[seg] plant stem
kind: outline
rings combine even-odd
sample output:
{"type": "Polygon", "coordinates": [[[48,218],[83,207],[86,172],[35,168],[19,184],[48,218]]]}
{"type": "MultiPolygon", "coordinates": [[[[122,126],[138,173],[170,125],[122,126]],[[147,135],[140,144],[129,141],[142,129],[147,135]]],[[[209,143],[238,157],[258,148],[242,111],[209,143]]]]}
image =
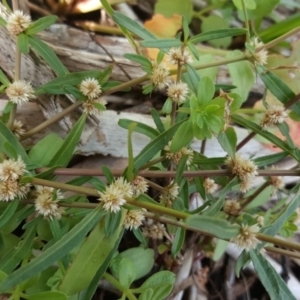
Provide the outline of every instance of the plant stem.
{"type": "Polygon", "coordinates": [[[118,281],[111,275],[107,273],[104,273],[103,277],[109,282],[113,285],[119,290],[123,293],[127,295],[125,296],[130,300],[137,300],[137,299],[130,289],[124,289],[118,281]]]}
{"type": "Polygon", "coordinates": [[[300,259],[300,253],[295,252],[286,250],[284,249],[272,247],[265,246],[267,247],[264,247],[265,250],[271,252],[276,253],[278,254],[287,256],[292,257],[299,259],[300,259]]]}
{"type": "Polygon", "coordinates": [[[250,141],[256,134],[255,132],[250,132],[252,133],[248,134],[248,136],[247,136],[237,145],[236,150],[237,151],[238,151],[250,141]]]}
{"type": "MultiPolygon", "coordinates": [[[[58,168],[51,173],[55,175],[78,176],[104,176],[103,170],[92,169],[62,168],[58,168]]],[[[183,177],[199,177],[222,176],[228,176],[233,174],[229,171],[231,170],[207,170],[187,171],[183,172],[183,177]]],[[[258,170],[258,176],[300,176],[300,170],[298,169],[285,170],[279,169],[269,169],[265,170],[258,170]]],[[[158,178],[171,177],[176,177],[176,171],[157,171],[141,170],[138,173],[140,176],[158,178]]],[[[125,170],[121,169],[111,169],[112,174],[115,176],[121,176],[125,170]]],[[[35,170],[38,174],[49,170],[49,168],[39,168],[35,170]]]]}
{"type": "Polygon", "coordinates": [[[45,129],[46,128],[60,120],[77,108],[81,106],[83,102],[79,101],[77,101],[53,117],[40,124],[34,128],[28,131],[22,136],[20,140],[22,141],[45,129]]]}
{"type": "Polygon", "coordinates": [[[204,154],[205,150],[206,144],[207,139],[206,138],[202,141],[201,146],[200,153],[203,154],[204,154]]]}
{"type": "Polygon", "coordinates": [[[242,0],[241,3],[242,3],[242,7],[244,15],[245,22],[245,26],[247,30],[246,35],[246,41],[249,42],[250,42],[250,29],[249,24],[247,11],[244,0],[242,0]]]}

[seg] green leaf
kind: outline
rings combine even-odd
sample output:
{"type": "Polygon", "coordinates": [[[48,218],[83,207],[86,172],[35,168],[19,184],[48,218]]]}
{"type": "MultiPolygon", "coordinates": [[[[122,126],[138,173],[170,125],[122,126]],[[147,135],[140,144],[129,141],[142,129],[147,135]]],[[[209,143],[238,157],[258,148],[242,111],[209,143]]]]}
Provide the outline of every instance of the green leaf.
{"type": "Polygon", "coordinates": [[[184,42],[188,42],[187,41],[189,37],[190,32],[189,27],[187,20],[185,16],[182,16],[182,24],[183,32],[184,42]]]}
{"type": "Polygon", "coordinates": [[[269,132],[265,131],[266,130],[261,130],[261,127],[253,122],[244,118],[243,117],[233,113],[232,117],[232,121],[233,121],[247,128],[260,135],[284,151],[288,152],[291,156],[297,160],[299,160],[299,159],[296,154],[287,144],[277,137],[269,132]]]}
{"type": "Polygon", "coordinates": [[[101,266],[105,261],[117,242],[122,231],[122,225],[120,225],[114,233],[109,236],[105,236],[104,221],[102,221],[91,232],[86,240],[82,245],[75,258],[73,262],[67,271],[60,286],[59,285],[59,290],[69,295],[74,295],[78,293],[88,287],[91,281],[94,277],[101,266]]]}
{"type": "Polygon", "coordinates": [[[152,269],[154,265],[154,250],[149,248],[145,249],[141,247],[135,247],[126,250],[120,253],[119,254],[116,258],[117,259],[118,257],[125,258],[129,259],[134,264],[136,272],[136,275],[135,280],[137,280],[143,277],[149,273],[152,269]]]}
{"type": "Polygon", "coordinates": [[[7,23],[5,19],[3,19],[0,15],[0,25],[4,27],[6,27],[7,23]]]}
{"type": "MultiPolygon", "coordinates": [[[[254,0],[233,0],[234,5],[239,9],[242,10],[243,8],[242,1],[244,1],[245,7],[248,9],[252,10],[256,8],[256,4],[254,0]]],[[[268,2],[267,0],[266,2],[268,2]]]]}
{"type": "Polygon", "coordinates": [[[218,239],[214,250],[213,259],[215,262],[219,261],[224,254],[226,250],[229,243],[228,241],[223,241],[225,240],[218,239]]]}
{"type": "Polygon", "coordinates": [[[21,156],[22,159],[26,165],[30,165],[31,163],[23,147],[18,140],[14,134],[8,129],[4,123],[0,120],[0,152],[3,152],[7,154],[10,158],[14,158],[13,156],[9,155],[10,154],[6,152],[5,144],[8,143],[14,149],[17,154],[21,156]]]}
{"type": "Polygon", "coordinates": [[[240,232],[240,226],[239,226],[235,224],[231,224],[227,221],[216,217],[207,216],[195,215],[191,215],[193,216],[189,216],[186,220],[187,225],[192,227],[210,234],[221,239],[229,239],[237,236],[240,232]]]}
{"type": "Polygon", "coordinates": [[[237,136],[235,131],[233,127],[229,127],[224,131],[219,134],[218,139],[219,142],[224,151],[232,158],[234,158],[236,150],[237,140],[237,136]]]}
{"type": "Polygon", "coordinates": [[[149,278],[137,289],[136,290],[140,291],[144,291],[148,289],[156,289],[158,285],[163,284],[174,284],[175,280],[175,275],[173,272],[167,271],[161,271],[156,273],[149,278]]]}
{"type": "Polygon", "coordinates": [[[271,300],[286,299],[292,300],[296,300],[296,299],[289,289],[286,284],[282,278],[275,270],[265,258],[260,254],[258,250],[250,250],[250,254],[254,267],[261,282],[267,291],[271,300]]]}
{"type": "Polygon", "coordinates": [[[103,76],[103,72],[101,71],[92,70],[90,71],[75,72],[71,73],[63,74],[60,76],[52,80],[36,89],[36,92],[41,92],[51,90],[60,89],[64,87],[65,86],[74,86],[79,84],[85,79],[90,78],[94,78],[98,79],[103,76]]]}
{"type": "Polygon", "coordinates": [[[165,16],[170,18],[175,14],[183,16],[186,18],[186,22],[189,23],[191,22],[193,14],[193,6],[192,1],[172,0],[172,2],[171,2],[167,0],[157,0],[155,4],[154,10],[155,14],[161,14],[165,16]]]}
{"type": "Polygon", "coordinates": [[[33,48],[49,65],[57,75],[61,76],[65,74],[70,73],[69,72],[65,66],[64,66],[56,55],[54,51],[46,44],[43,42],[38,38],[34,36],[29,36],[29,43],[33,48]]]}
{"type": "Polygon", "coordinates": [[[32,246],[36,233],[36,228],[32,227],[24,233],[24,238],[16,248],[9,252],[1,258],[0,263],[0,269],[9,275],[21,262],[31,251],[32,246]]]}
{"type": "Polygon", "coordinates": [[[49,164],[49,166],[53,166],[58,165],[62,167],[66,167],[71,159],[74,153],[76,147],[81,137],[82,132],[84,128],[87,116],[84,113],[76,123],[68,134],[60,148],[55,155],[51,160],[49,164]]]}
{"type": "Polygon", "coordinates": [[[286,157],[289,154],[286,152],[279,152],[281,153],[277,153],[261,157],[255,158],[254,160],[255,164],[259,167],[267,166],[268,165],[272,165],[276,163],[286,157]]]}
{"type": "Polygon", "coordinates": [[[215,87],[213,82],[211,78],[207,77],[203,77],[198,85],[197,93],[197,97],[199,100],[201,104],[205,105],[212,99],[213,99],[215,92],[215,87]]]}
{"type": "Polygon", "coordinates": [[[30,25],[26,30],[25,33],[28,35],[33,35],[38,33],[44,30],[49,27],[53,24],[58,20],[58,17],[56,16],[46,16],[40,18],[36,21],[31,24],[30,25]]]}
{"type": "Polygon", "coordinates": [[[120,25],[125,28],[139,37],[143,39],[147,39],[154,40],[157,38],[154,35],[143,27],[137,22],[122,14],[118,12],[114,12],[112,15],[113,20],[119,25],[120,25]]]}
{"type": "Polygon", "coordinates": [[[143,148],[139,154],[135,157],[135,164],[134,166],[137,171],[142,165],[146,163],[150,160],[160,151],[166,146],[175,133],[183,122],[184,121],[177,123],[154,139],[147,145],[143,148]]]}
{"type": "Polygon", "coordinates": [[[143,291],[140,295],[138,299],[139,300],[147,300],[152,299],[153,293],[154,292],[153,289],[148,289],[144,291],[143,291]]]}
{"type": "Polygon", "coordinates": [[[189,39],[189,42],[192,43],[197,43],[211,40],[216,39],[220,39],[220,38],[236,36],[245,34],[247,31],[246,29],[242,28],[225,28],[227,29],[222,29],[207,31],[199,34],[189,39]]]}
{"type": "Polygon", "coordinates": [[[186,44],[189,49],[196,59],[197,60],[199,61],[200,57],[198,51],[198,50],[195,45],[190,42],[187,42],[186,44]]]}
{"type": "Polygon", "coordinates": [[[0,219],[0,228],[2,228],[11,218],[14,214],[18,206],[19,202],[19,200],[17,199],[9,203],[7,207],[3,213],[1,214],[0,219]]]}
{"type": "Polygon", "coordinates": [[[173,153],[178,151],[184,147],[189,145],[189,144],[192,140],[194,136],[193,133],[193,125],[191,119],[190,119],[181,124],[181,125],[176,132],[171,143],[170,150],[173,153]]]}
{"type": "Polygon", "coordinates": [[[122,222],[123,218],[123,210],[121,210],[117,212],[110,212],[106,214],[105,219],[105,225],[104,227],[105,231],[105,235],[108,236],[112,235],[117,231],[119,227],[122,222]]]}
{"type": "Polygon", "coordinates": [[[50,162],[58,151],[62,146],[64,142],[62,138],[55,134],[50,134],[45,137],[36,143],[31,149],[28,155],[32,162],[33,163],[44,167],[48,166],[50,162]]]}
{"type": "Polygon", "coordinates": [[[45,291],[47,292],[43,292],[32,295],[31,295],[26,299],[33,300],[42,300],[40,299],[47,300],[68,300],[68,299],[67,295],[61,292],[55,291],[45,291]]]}
{"type": "Polygon", "coordinates": [[[172,244],[171,251],[173,257],[176,257],[178,253],[179,253],[182,248],[184,243],[186,230],[184,228],[180,227],[178,227],[176,231],[174,239],[172,244]]]}
{"type": "MultiPolygon", "coordinates": [[[[259,74],[260,77],[266,86],[275,97],[284,104],[288,103],[291,100],[296,96],[294,92],[278,77],[273,73],[269,71],[264,67],[260,66],[257,66],[257,70],[259,74]]],[[[297,115],[300,115],[300,102],[296,102],[291,108],[297,115]]]]}
{"type": "Polygon", "coordinates": [[[160,117],[160,116],[155,108],[152,108],[151,110],[151,114],[154,122],[156,126],[158,131],[161,133],[165,131],[165,128],[163,123],[160,117]]]}
{"type": "Polygon", "coordinates": [[[274,220],[271,225],[263,229],[263,233],[271,236],[275,236],[283,226],[284,224],[300,205],[300,192],[299,190],[296,194],[285,208],[274,220]]]}
{"type": "Polygon", "coordinates": [[[127,140],[128,148],[128,165],[126,175],[127,181],[130,183],[134,176],[134,162],[133,151],[132,138],[132,134],[137,124],[136,122],[132,122],[129,126],[128,135],[128,142],[127,140]]]}
{"type": "MultiPolygon", "coordinates": [[[[230,75],[232,79],[232,84],[236,86],[237,88],[233,90],[231,91],[241,96],[243,102],[246,101],[249,92],[253,86],[255,81],[255,77],[253,72],[251,66],[250,62],[246,61],[238,61],[240,62],[231,63],[227,65],[230,75]]],[[[236,50],[234,51],[230,51],[226,57],[230,59],[240,57],[242,56],[242,52],[236,50]]]]}
{"type": "Polygon", "coordinates": [[[152,68],[152,64],[149,59],[141,55],[125,53],[124,57],[141,65],[143,70],[149,73],[151,73],[150,72],[152,68]]]}
{"type": "Polygon", "coordinates": [[[138,122],[127,119],[121,119],[118,121],[118,125],[123,128],[125,129],[129,129],[130,125],[134,123],[136,124],[135,128],[134,129],[135,132],[138,132],[147,136],[152,139],[157,137],[159,134],[159,132],[152,127],[147,125],[143,123],[138,122]]]}
{"type": "Polygon", "coordinates": [[[153,39],[151,40],[147,40],[143,41],[140,43],[142,47],[151,48],[157,48],[161,49],[166,48],[181,47],[182,43],[180,40],[174,39],[157,39],[153,40],[153,39]]]}
{"type": "Polygon", "coordinates": [[[176,173],[176,177],[174,179],[174,183],[176,183],[180,184],[180,183],[182,180],[183,176],[182,176],[187,166],[186,167],[186,163],[189,157],[190,156],[186,155],[182,157],[178,165],[177,164],[176,173]]]}
{"type": "Polygon", "coordinates": [[[79,244],[80,244],[86,235],[95,225],[103,216],[103,212],[98,209],[95,209],[77,224],[61,239],[27,264],[21,267],[8,276],[2,284],[0,288],[1,292],[5,292],[21,282],[31,277],[44,270],[59,260],[70,252],[74,248],[79,244]]]}
{"type": "Polygon", "coordinates": [[[92,280],[89,285],[87,289],[80,293],[80,299],[85,300],[91,300],[93,297],[96,291],[99,286],[99,282],[102,277],[106,271],[108,267],[118,248],[118,247],[123,235],[123,233],[119,234],[119,238],[116,242],[114,247],[107,256],[105,260],[100,267],[92,280]]]}
{"type": "Polygon", "coordinates": [[[136,270],[135,266],[131,260],[126,258],[122,258],[119,264],[118,268],[119,270],[118,275],[119,281],[122,287],[126,289],[130,288],[130,286],[135,279],[136,277],[136,270]]]}
{"type": "Polygon", "coordinates": [[[17,43],[18,49],[19,49],[21,53],[28,54],[29,52],[29,40],[27,35],[23,33],[22,33],[17,36],[17,43]]]}
{"type": "Polygon", "coordinates": [[[10,81],[9,80],[0,68],[0,81],[6,86],[10,85],[10,81]]]}
{"type": "Polygon", "coordinates": [[[187,72],[183,74],[183,78],[185,82],[186,82],[193,93],[197,94],[198,87],[200,78],[198,74],[194,68],[188,64],[184,67],[186,67],[187,72]]]}
{"type": "Polygon", "coordinates": [[[101,166],[103,167],[101,168],[104,175],[108,183],[110,184],[114,182],[114,177],[110,170],[107,166],[103,165],[105,166],[101,166]]]}

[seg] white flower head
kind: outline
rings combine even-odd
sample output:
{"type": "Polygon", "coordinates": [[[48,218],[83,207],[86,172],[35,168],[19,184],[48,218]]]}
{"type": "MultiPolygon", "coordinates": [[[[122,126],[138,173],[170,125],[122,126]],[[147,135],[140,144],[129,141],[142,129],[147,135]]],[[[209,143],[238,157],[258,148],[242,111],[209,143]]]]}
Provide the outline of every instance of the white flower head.
{"type": "Polygon", "coordinates": [[[136,229],[141,226],[145,218],[143,210],[129,210],[126,215],[124,219],[124,223],[123,223],[125,228],[128,229],[133,230],[131,229],[136,229]]]}
{"type": "Polygon", "coordinates": [[[171,48],[168,54],[168,59],[170,62],[171,63],[175,65],[183,65],[187,64],[192,63],[193,60],[192,57],[186,48],[171,48]]]}
{"type": "Polygon", "coordinates": [[[147,192],[148,188],[149,187],[147,182],[144,177],[140,176],[138,176],[133,180],[131,181],[131,185],[133,192],[133,194],[136,198],[139,195],[147,192]]]}
{"type": "Polygon", "coordinates": [[[164,89],[167,85],[168,75],[169,77],[170,72],[168,68],[165,63],[161,62],[163,63],[157,64],[156,60],[155,62],[154,60],[152,63],[152,74],[150,75],[150,79],[152,82],[155,88],[155,89],[160,90],[164,89]]]}
{"type": "Polygon", "coordinates": [[[164,149],[166,152],[165,156],[166,156],[167,159],[172,160],[175,164],[179,164],[179,163],[183,156],[188,156],[186,163],[187,166],[190,166],[193,160],[194,154],[192,149],[185,147],[176,152],[171,152],[170,147],[171,149],[171,140],[164,148],[164,149]]]}
{"type": "Polygon", "coordinates": [[[223,211],[227,214],[233,216],[238,216],[240,214],[241,208],[240,202],[233,200],[226,200],[224,203],[223,207],[223,211]]]}
{"type": "Polygon", "coordinates": [[[54,188],[38,186],[37,189],[37,196],[35,200],[35,210],[46,218],[53,219],[51,218],[60,219],[64,210],[63,208],[58,206],[58,201],[63,198],[59,190],[55,190],[54,188]]]}
{"type": "Polygon", "coordinates": [[[18,180],[21,176],[23,176],[26,171],[26,166],[20,156],[19,156],[17,160],[9,159],[5,160],[1,163],[0,164],[0,180],[5,181],[10,180],[14,180],[14,181],[18,180]]]}
{"type": "Polygon", "coordinates": [[[6,88],[6,93],[10,101],[11,101],[15,104],[20,104],[27,103],[30,99],[34,99],[37,97],[34,95],[34,91],[33,88],[30,84],[23,80],[19,80],[12,83],[6,88]]]}
{"type": "Polygon", "coordinates": [[[25,131],[24,126],[22,122],[18,120],[14,120],[12,131],[17,138],[20,139],[25,133],[25,131]]]}
{"type": "Polygon", "coordinates": [[[93,116],[99,115],[103,112],[94,105],[97,104],[102,104],[100,105],[105,106],[107,103],[107,101],[102,98],[98,98],[96,99],[88,99],[88,100],[83,102],[83,108],[84,112],[90,115],[95,115],[93,116]]]}
{"type": "Polygon", "coordinates": [[[255,248],[259,242],[259,241],[256,237],[256,235],[259,231],[260,229],[258,225],[258,223],[250,226],[242,224],[239,235],[236,237],[231,239],[231,242],[235,243],[239,248],[244,249],[248,251],[255,248]]]}
{"type": "MultiPolygon", "coordinates": [[[[268,55],[268,51],[264,49],[261,50],[256,52],[252,54],[252,57],[255,64],[260,65],[265,65],[267,62],[268,55]]],[[[250,41],[250,45],[255,49],[259,48],[257,47],[262,47],[264,44],[260,41],[259,41],[257,37],[255,37],[250,41]]]]}
{"type": "Polygon", "coordinates": [[[276,105],[268,108],[268,109],[264,114],[262,119],[260,123],[260,125],[262,129],[266,129],[269,127],[275,126],[279,124],[283,123],[288,116],[288,112],[285,110],[284,106],[276,105]]]}
{"type": "Polygon", "coordinates": [[[207,178],[205,178],[203,185],[206,193],[211,194],[215,192],[218,188],[218,186],[213,179],[207,178]]]}
{"type": "Polygon", "coordinates": [[[173,83],[168,86],[167,93],[168,97],[170,97],[171,98],[173,102],[175,102],[179,105],[184,103],[186,100],[187,96],[189,92],[188,86],[186,83],[180,82],[178,83],[173,83]]]}
{"type": "Polygon", "coordinates": [[[7,22],[7,29],[10,34],[15,36],[18,35],[23,32],[28,28],[31,23],[31,19],[29,15],[25,15],[22,11],[18,10],[16,10],[8,17],[7,22]]]}
{"type": "Polygon", "coordinates": [[[168,234],[167,233],[164,224],[160,223],[156,223],[158,224],[154,224],[147,227],[143,228],[143,234],[145,237],[149,237],[153,239],[159,239],[159,240],[163,239],[164,236],[168,234]]]}
{"type": "Polygon", "coordinates": [[[80,84],[79,89],[82,93],[84,95],[88,97],[88,99],[94,99],[99,97],[102,91],[101,87],[97,79],[93,78],[85,78],[80,84]]]}

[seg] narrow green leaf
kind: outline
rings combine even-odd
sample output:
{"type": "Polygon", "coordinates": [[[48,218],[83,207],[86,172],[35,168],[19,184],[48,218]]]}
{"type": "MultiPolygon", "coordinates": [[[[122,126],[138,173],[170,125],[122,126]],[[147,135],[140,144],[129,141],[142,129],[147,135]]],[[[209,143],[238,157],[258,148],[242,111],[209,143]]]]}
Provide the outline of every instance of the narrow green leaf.
{"type": "Polygon", "coordinates": [[[134,162],[133,151],[132,138],[132,134],[134,130],[137,125],[137,123],[133,122],[129,125],[128,136],[128,142],[127,140],[128,148],[128,165],[126,175],[128,183],[129,181],[130,183],[134,176],[134,162]]]}
{"type": "Polygon", "coordinates": [[[191,120],[190,119],[181,124],[181,125],[176,132],[173,138],[170,148],[171,152],[176,152],[183,148],[184,147],[189,145],[189,144],[192,140],[194,136],[193,133],[193,124],[191,120]]]}
{"type": "Polygon", "coordinates": [[[0,16],[0,25],[4,27],[6,27],[7,23],[5,19],[0,16]]]}
{"type": "Polygon", "coordinates": [[[143,27],[137,22],[122,14],[118,12],[114,12],[112,15],[113,20],[119,25],[120,25],[125,28],[139,37],[143,39],[147,39],[154,40],[157,38],[154,35],[143,27]]]}
{"type": "Polygon", "coordinates": [[[52,80],[36,89],[37,94],[38,93],[48,91],[55,91],[55,89],[61,89],[63,92],[63,87],[66,86],[74,86],[80,84],[82,80],[89,78],[94,78],[98,79],[103,75],[102,71],[91,70],[89,71],[76,72],[64,74],[52,80]]]}
{"type": "Polygon", "coordinates": [[[0,261],[0,269],[4,272],[8,274],[10,274],[21,262],[31,251],[32,246],[36,233],[36,229],[37,228],[33,227],[26,231],[24,235],[24,239],[22,240],[18,246],[11,251],[7,252],[6,255],[3,256],[0,261]]]}
{"type": "Polygon", "coordinates": [[[235,131],[233,127],[229,127],[224,131],[219,134],[218,139],[219,142],[224,151],[232,158],[234,158],[236,150],[237,140],[237,136],[235,131]]]}
{"type": "Polygon", "coordinates": [[[122,222],[124,214],[123,210],[121,210],[117,212],[116,213],[112,212],[107,213],[105,217],[105,221],[104,230],[105,235],[108,236],[112,235],[117,231],[119,227],[122,222]]]}
{"type": "Polygon", "coordinates": [[[118,239],[115,243],[114,248],[107,254],[106,259],[105,259],[100,267],[94,277],[91,281],[87,289],[83,291],[80,295],[81,297],[77,300],[90,300],[94,297],[95,292],[99,285],[99,282],[108,267],[118,248],[120,242],[123,236],[123,232],[119,234],[119,238],[118,239]]]}
{"type": "Polygon", "coordinates": [[[167,48],[172,48],[181,47],[182,43],[180,40],[174,39],[152,39],[150,40],[146,40],[141,42],[141,46],[147,48],[156,48],[160,49],[167,48]]]}
{"type": "Polygon", "coordinates": [[[195,45],[189,42],[187,42],[187,46],[196,59],[197,60],[199,61],[200,58],[198,50],[195,45]]]}
{"type": "Polygon", "coordinates": [[[19,49],[21,53],[28,54],[29,52],[29,40],[27,35],[23,33],[22,33],[17,36],[17,43],[18,49],[19,49]]]}
{"type": "Polygon", "coordinates": [[[6,86],[8,86],[10,83],[9,79],[8,79],[1,69],[0,70],[0,81],[6,86]]]}
{"type": "Polygon", "coordinates": [[[159,132],[161,133],[165,131],[165,128],[163,122],[162,122],[159,114],[155,108],[152,108],[151,110],[151,114],[154,122],[159,132]]]}
{"type": "Polygon", "coordinates": [[[29,36],[29,43],[33,48],[49,65],[57,75],[61,76],[65,74],[70,73],[69,72],[65,66],[64,66],[56,55],[54,51],[46,44],[43,42],[38,38],[34,36],[29,36]]]}
{"type": "Polygon", "coordinates": [[[28,35],[33,35],[38,33],[44,30],[49,27],[53,24],[58,20],[58,17],[56,16],[46,16],[40,18],[36,21],[31,24],[30,25],[26,30],[25,33],[28,35]]]}
{"type": "Polygon", "coordinates": [[[255,158],[254,160],[255,164],[259,167],[263,167],[265,166],[274,164],[286,157],[289,154],[286,152],[279,152],[281,153],[277,153],[261,157],[255,158]]]}
{"type": "Polygon", "coordinates": [[[31,277],[44,270],[59,260],[66,255],[82,241],[86,235],[95,225],[103,216],[103,212],[96,209],[89,214],[80,222],[73,227],[68,234],[65,235],[63,239],[61,239],[42,253],[41,255],[35,258],[29,263],[21,267],[15,271],[6,278],[2,284],[0,288],[1,292],[5,292],[21,282],[31,277]]]}
{"type": "Polygon", "coordinates": [[[237,236],[240,232],[240,226],[236,225],[237,224],[232,224],[225,220],[216,217],[197,215],[191,215],[193,216],[189,216],[186,220],[187,225],[200,230],[208,233],[212,235],[221,239],[229,239],[237,236]]]}
{"type": "Polygon", "coordinates": [[[267,291],[271,299],[271,300],[286,299],[292,300],[296,300],[295,296],[291,292],[282,278],[275,270],[270,264],[261,254],[258,250],[251,250],[250,253],[251,258],[258,276],[261,282],[267,291]]]}
{"type": "Polygon", "coordinates": [[[14,214],[18,206],[19,202],[19,200],[17,199],[13,201],[9,203],[9,204],[3,213],[1,214],[0,219],[0,228],[2,228],[11,218],[14,214]]]}
{"type": "MultiPolygon", "coordinates": [[[[266,86],[275,97],[284,104],[288,103],[291,100],[296,96],[294,92],[278,77],[273,73],[266,69],[265,67],[261,66],[257,66],[256,68],[258,72],[260,77],[266,86]]],[[[300,102],[296,102],[291,108],[297,115],[300,115],[300,102]]]]}
{"type": "Polygon", "coordinates": [[[271,225],[263,229],[263,233],[271,236],[275,236],[283,226],[284,224],[288,219],[296,210],[300,205],[300,189],[281,213],[274,220],[271,225]]]}
{"type": "Polygon", "coordinates": [[[121,119],[118,121],[118,125],[123,128],[128,129],[132,123],[135,123],[136,125],[134,129],[135,132],[138,132],[143,134],[147,136],[152,139],[157,137],[159,134],[159,132],[152,127],[147,125],[143,123],[138,122],[127,119],[121,119]]]}
{"type": "Polygon", "coordinates": [[[10,144],[17,154],[21,156],[22,159],[25,163],[27,165],[31,164],[26,152],[14,134],[8,129],[4,123],[0,120],[0,152],[2,152],[6,153],[5,144],[6,143],[10,144]]]}
{"type": "Polygon", "coordinates": [[[242,35],[246,33],[247,31],[246,29],[242,28],[225,28],[227,29],[222,29],[209,31],[201,33],[189,39],[189,42],[194,44],[197,43],[211,40],[216,39],[227,37],[242,35]]]}
{"type": "Polygon", "coordinates": [[[30,157],[28,158],[32,160],[32,163],[45,167],[49,165],[50,161],[54,158],[55,155],[62,146],[64,142],[62,138],[55,134],[50,134],[45,137],[39,141],[32,147],[28,155],[30,157]]]}
{"type": "Polygon", "coordinates": [[[186,67],[187,72],[183,74],[183,78],[186,83],[187,83],[189,87],[195,95],[196,94],[197,94],[198,87],[200,78],[198,74],[194,68],[188,64],[184,67],[186,67]]]}
{"type": "Polygon", "coordinates": [[[142,67],[145,71],[148,70],[150,71],[152,69],[152,65],[149,59],[141,55],[125,53],[124,57],[141,65],[142,67]]]}
{"type": "Polygon", "coordinates": [[[182,19],[182,24],[183,32],[184,42],[186,42],[188,40],[190,31],[189,28],[189,26],[186,18],[183,14],[182,19]]]}
{"type": "Polygon", "coordinates": [[[164,148],[173,136],[180,126],[184,121],[177,123],[154,139],[147,145],[143,148],[139,154],[135,157],[135,162],[134,166],[137,171],[142,165],[146,163],[150,160],[160,151],[164,148]]]}
{"type": "Polygon", "coordinates": [[[103,165],[105,166],[101,166],[103,167],[101,168],[108,183],[111,184],[113,181],[114,183],[114,177],[110,170],[107,166],[103,165]]]}
{"type": "Polygon", "coordinates": [[[76,123],[68,134],[60,148],[55,155],[51,160],[49,164],[49,166],[53,166],[58,165],[62,167],[66,167],[71,159],[74,153],[74,151],[80,139],[83,130],[85,125],[86,120],[87,116],[84,113],[76,123]]]}
{"type": "Polygon", "coordinates": [[[184,228],[180,227],[178,227],[176,231],[174,239],[172,245],[171,252],[173,257],[176,257],[177,255],[180,251],[182,249],[185,238],[185,236],[186,230],[184,228]]]}
{"type": "Polygon", "coordinates": [[[67,295],[61,292],[55,291],[45,291],[47,292],[43,292],[32,295],[29,295],[27,299],[32,300],[42,300],[40,299],[47,300],[68,300],[68,299],[67,295]]]}
{"type": "Polygon", "coordinates": [[[295,155],[294,149],[290,149],[290,147],[283,141],[274,135],[267,131],[261,129],[261,127],[253,122],[242,117],[242,116],[236,114],[232,114],[232,121],[233,121],[247,128],[260,135],[278,147],[287,152],[294,158],[298,161],[299,159],[296,154],[295,155]]]}
{"type": "Polygon", "coordinates": [[[182,176],[184,171],[185,171],[186,167],[187,169],[186,163],[189,157],[188,155],[184,155],[186,156],[182,157],[178,165],[177,164],[176,173],[176,177],[174,178],[174,182],[180,184],[180,183],[182,180],[183,176],[182,176]]]}
{"type": "Polygon", "coordinates": [[[99,269],[106,260],[118,240],[120,235],[122,231],[122,224],[117,229],[112,235],[108,236],[105,235],[104,222],[102,221],[95,227],[86,240],[82,245],[73,262],[67,271],[59,288],[60,291],[65,293],[70,296],[78,293],[88,287],[91,281],[94,277],[99,269]]]}

